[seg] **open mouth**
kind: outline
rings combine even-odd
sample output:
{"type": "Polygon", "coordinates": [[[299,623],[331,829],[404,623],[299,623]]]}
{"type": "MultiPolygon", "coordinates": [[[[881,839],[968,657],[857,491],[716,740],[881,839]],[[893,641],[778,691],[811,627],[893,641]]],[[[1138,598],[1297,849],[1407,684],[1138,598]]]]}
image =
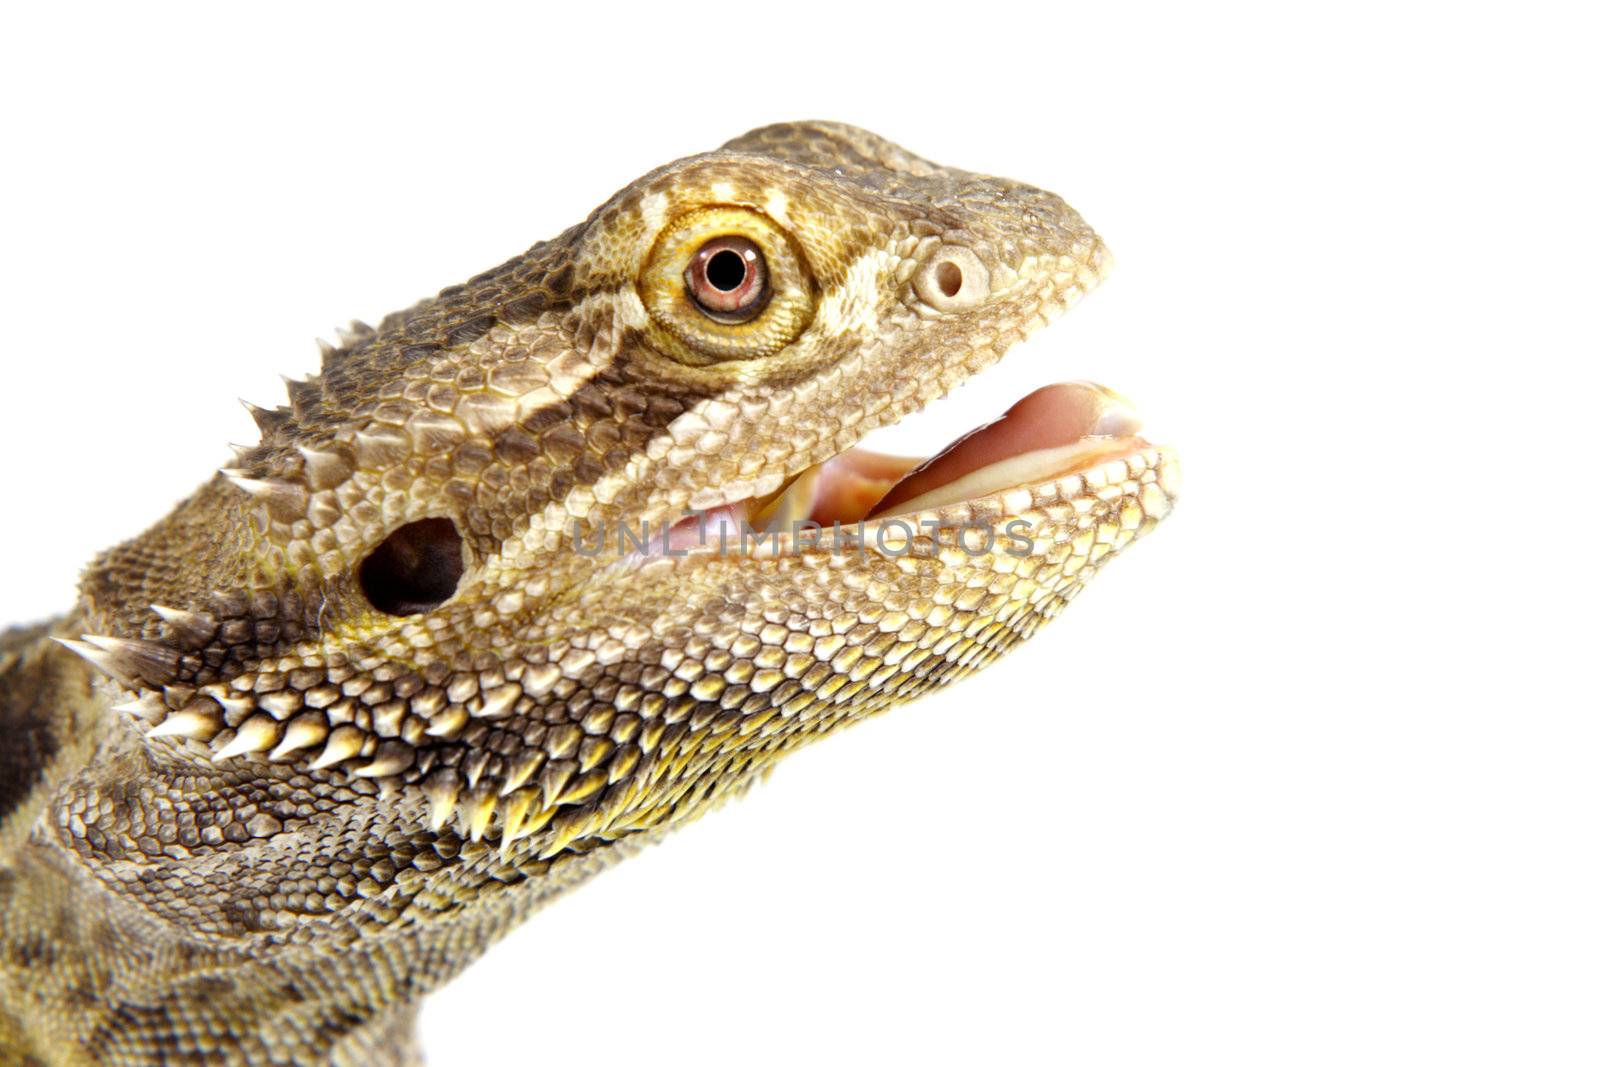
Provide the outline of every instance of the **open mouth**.
{"type": "Polygon", "coordinates": [[[1025,487],[1042,485],[1142,457],[1153,467],[1158,450],[1138,434],[1142,423],[1129,402],[1105,386],[1077,381],[1042,386],[1013,404],[1000,418],[971,430],[928,458],[895,456],[856,446],[804,471],[767,496],[738,501],[702,516],[679,521],[668,533],[665,546],[674,553],[727,539],[726,529],[789,534],[809,524],[824,528],[909,516],[937,516],[940,510],[1025,487]]]}

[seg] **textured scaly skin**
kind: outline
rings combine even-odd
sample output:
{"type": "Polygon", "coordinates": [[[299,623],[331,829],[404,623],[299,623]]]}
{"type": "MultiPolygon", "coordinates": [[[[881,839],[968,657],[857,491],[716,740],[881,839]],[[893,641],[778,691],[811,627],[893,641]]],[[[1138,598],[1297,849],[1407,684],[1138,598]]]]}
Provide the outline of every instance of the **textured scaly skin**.
{"type": "Polygon", "coordinates": [[[911,554],[817,545],[651,559],[574,552],[573,537],[760,495],[945,392],[1064,310],[1097,281],[1107,259],[1099,239],[1059,197],[1013,182],[936,166],[866,132],[828,123],[771,126],[643,176],[563,235],[327,349],[321,374],[291,385],[289,407],[256,411],[262,439],[150,530],[94,561],[69,616],[0,637],[0,1055],[5,1063],[412,1063],[417,1003],[545,901],[740,791],[789,750],[976,670],[1058,612],[1097,568],[1166,513],[1176,467],[1163,449],[910,518],[1031,524],[1028,554],[972,553],[923,537],[911,554]],[[454,594],[430,611],[391,616],[367,602],[356,568],[390,532],[422,518],[448,518],[464,537],[465,571],[454,594]],[[732,227],[757,239],[773,268],[773,300],[750,324],[709,324],[683,302],[673,241],[732,227]],[[952,247],[973,253],[989,274],[988,297],[967,308],[935,310],[916,273],[952,247]]]}

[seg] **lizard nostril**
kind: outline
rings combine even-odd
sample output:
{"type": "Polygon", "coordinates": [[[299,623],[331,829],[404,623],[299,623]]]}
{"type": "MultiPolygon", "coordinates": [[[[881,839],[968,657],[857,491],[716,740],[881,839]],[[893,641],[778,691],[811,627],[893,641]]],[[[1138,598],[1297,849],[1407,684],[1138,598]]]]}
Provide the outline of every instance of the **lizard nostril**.
{"type": "Polygon", "coordinates": [[[917,296],[936,310],[945,312],[962,310],[982,303],[989,296],[989,271],[981,258],[970,249],[960,245],[942,245],[930,256],[913,276],[913,286],[917,296]]]}
{"type": "Polygon", "coordinates": [[[390,615],[413,615],[428,611],[449,599],[454,593],[464,572],[463,540],[454,523],[447,518],[429,518],[410,523],[394,531],[362,562],[358,574],[360,586],[369,603],[378,610],[390,615]]]}
{"type": "Polygon", "coordinates": [[[960,291],[962,284],[962,273],[959,267],[954,262],[946,261],[939,264],[936,271],[937,283],[942,293],[947,297],[955,297],[960,291]]]}

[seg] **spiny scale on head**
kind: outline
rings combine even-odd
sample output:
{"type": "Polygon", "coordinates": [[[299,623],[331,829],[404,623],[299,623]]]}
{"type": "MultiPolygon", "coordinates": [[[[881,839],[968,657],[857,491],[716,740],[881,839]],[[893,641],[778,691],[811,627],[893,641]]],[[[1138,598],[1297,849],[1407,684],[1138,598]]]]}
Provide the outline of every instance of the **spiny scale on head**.
{"type": "Polygon", "coordinates": [[[119,713],[130,715],[150,723],[156,723],[170,714],[170,710],[164,699],[158,693],[147,691],[129,700],[113,705],[112,710],[119,713]]]}
{"type": "Polygon", "coordinates": [[[164,685],[174,677],[179,655],[167,646],[153,642],[86,633],[78,640],[57,637],[52,639],[74,652],[117,682],[130,689],[164,685]]]}
{"type": "Polygon", "coordinates": [[[254,501],[265,506],[271,517],[283,522],[291,522],[304,516],[309,502],[309,495],[303,486],[286,480],[253,478],[238,469],[223,469],[221,473],[235,486],[249,495],[254,501]]]}
{"type": "Polygon", "coordinates": [[[212,758],[216,761],[226,760],[236,756],[251,754],[267,750],[277,743],[281,727],[277,721],[266,715],[254,715],[238,727],[231,741],[220,747],[216,747],[212,758]]]}
{"type": "Polygon", "coordinates": [[[375,328],[360,320],[352,320],[347,327],[341,328],[336,332],[341,349],[347,352],[353,349],[362,343],[376,337],[378,332],[375,328]]]}
{"type": "Polygon", "coordinates": [[[149,608],[168,625],[174,639],[187,648],[205,647],[216,635],[220,626],[215,618],[207,614],[152,603],[149,608]]]}
{"type": "Polygon", "coordinates": [[[208,742],[224,728],[221,714],[216,705],[208,702],[199,702],[173,712],[147,732],[148,738],[177,737],[208,742]]]}
{"type": "Polygon", "coordinates": [[[322,714],[315,712],[308,712],[289,721],[285,728],[281,739],[268,755],[274,761],[281,760],[310,746],[321,743],[327,738],[330,729],[322,714]]]}
{"type": "Polygon", "coordinates": [[[320,403],[322,392],[319,378],[314,375],[306,379],[296,379],[286,376],[282,376],[290,402],[290,408],[297,419],[305,419],[320,403]]]}
{"type": "Polygon", "coordinates": [[[296,446],[304,464],[303,468],[306,481],[310,488],[317,491],[334,488],[343,483],[355,469],[354,458],[342,447],[316,448],[301,444],[296,446]]]}
{"type": "Polygon", "coordinates": [[[255,423],[263,441],[277,437],[282,434],[292,416],[292,411],[282,407],[268,408],[261,407],[241,397],[240,401],[255,423]]]}
{"type": "Polygon", "coordinates": [[[355,726],[341,725],[331,731],[322,750],[311,762],[308,766],[310,770],[318,770],[333,766],[351,758],[360,753],[367,740],[367,736],[355,726]]]}

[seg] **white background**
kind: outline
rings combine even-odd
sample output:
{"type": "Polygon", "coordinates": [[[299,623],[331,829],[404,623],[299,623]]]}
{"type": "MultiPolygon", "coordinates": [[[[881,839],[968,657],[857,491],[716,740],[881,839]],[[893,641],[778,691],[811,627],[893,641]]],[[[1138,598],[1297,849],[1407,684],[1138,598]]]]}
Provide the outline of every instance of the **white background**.
{"type": "Polygon", "coordinates": [[[403,306],[556,233],[645,169],[774,120],[818,116],[860,123],[938,161],[1014,176],[1062,193],[1108,238],[1120,266],[1082,307],[940,408],[931,448],[1048,379],[1105,380],[1142,404],[1154,437],[1182,447],[1188,487],[1175,517],[1092,585],[1062,620],[981,677],[794,757],[762,789],[543,912],[430,1003],[423,1024],[433,1063],[1578,1064],[1600,1059],[1600,899],[1594,535],[1597,195],[1594,27],[1536,5],[1094,8],[896,5],[655,5],[650,16],[597,5],[366,7],[31,8],[3,25],[3,401],[5,616],[15,621],[64,609],[83,561],[155,519],[254,432],[234,396],[275,403],[279,374],[315,369],[314,335],[403,306]]]}

